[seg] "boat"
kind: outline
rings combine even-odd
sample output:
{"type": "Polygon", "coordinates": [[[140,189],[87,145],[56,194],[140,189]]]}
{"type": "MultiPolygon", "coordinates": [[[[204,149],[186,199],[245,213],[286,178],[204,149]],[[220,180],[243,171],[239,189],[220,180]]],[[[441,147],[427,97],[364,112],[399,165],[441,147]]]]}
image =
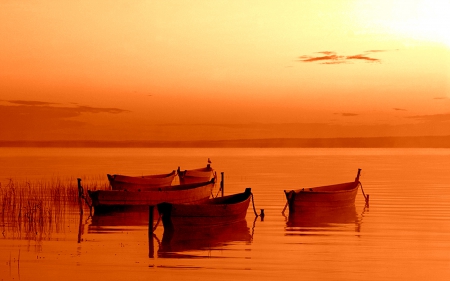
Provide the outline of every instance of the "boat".
{"type": "Polygon", "coordinates": [[[174,169],[171,173],[166,174],[162,174],[139,176],[129,176],[117,174],[111,175],[107,173],[107,177],[110,183],[112,190],[123,190],[136,191],[140,190],[143,191],[157,187],[169,186],[173,184],[172,183],[177,173],[174,169]]]}
{"type": "Polygon", "coordinates": [[[355,181],[330,185],[313,187],[307,187],[295,190],[284,190],[290,212],[298,212],[307,211],[309,212],[315,208],[322,210],[325,209],[332,209],[339,208],[351,205],[355,203],[355,199],[358,189],[361,184],[359,178],[361,169],[359,168],[355,181]]]}
{"type": "Polygon", "coordinates": [[[186,184],[200,182],[209,181],[212,177],[216,177],[213,169],[210,165],[209,163],[205,168],[201,168],[188,170],[181,171],[179,166],[177,172],[179,179],[180,184],[186,184]]]}
{"type": "Polygon", "coordinates": [[[100,212],[114,210],[119,210],[131,208],[142,207],[155,206],[160,203],[165,202],[176,203],[199,202],[208,200],[210,196],[215,183],[215,177],[209,181],[200,183],[177,185],[163,187],[159,187],[142,191],[114,190],[102,190],[88,191],[95,212],[100,212]]]}
{"type": "Polygon", "coordinates": [[[157,205],[158,211],[162,218],[164,229],[177,229],[189,227],[208,226],[225,225],[244,220],[246,216],[250,201],[251,194],[251,188],[246,188],[243,193],[234,194],[221,197],[216,197],[200,203],[186,203],[182,204],[165,202],[157,205]]]}

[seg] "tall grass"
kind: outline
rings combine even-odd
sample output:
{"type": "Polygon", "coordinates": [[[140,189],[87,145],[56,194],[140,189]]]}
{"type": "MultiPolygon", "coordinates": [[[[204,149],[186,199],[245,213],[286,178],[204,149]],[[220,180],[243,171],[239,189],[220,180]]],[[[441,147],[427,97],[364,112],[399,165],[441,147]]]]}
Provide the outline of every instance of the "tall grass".
{"type": "MultiPolygon", "coordinates": [[[[4,184],[0,183],[0,197],[1,219],[0,225],[2,233],[4,237],[32,239],[36,239],[41,240],[55,232],[62,232],[65,224],[66,216],[79,212],[78,197],[78,187],[76,178],[61,179],[60,177],[47,180],[19,181],[11,179],[4,184]]],[[[88,178],[84,177],[82,183],[85,197],[89,198],[86,190],[108,189],[110,184],[105,180],[101,180],[100,177],[88,178]]]]}

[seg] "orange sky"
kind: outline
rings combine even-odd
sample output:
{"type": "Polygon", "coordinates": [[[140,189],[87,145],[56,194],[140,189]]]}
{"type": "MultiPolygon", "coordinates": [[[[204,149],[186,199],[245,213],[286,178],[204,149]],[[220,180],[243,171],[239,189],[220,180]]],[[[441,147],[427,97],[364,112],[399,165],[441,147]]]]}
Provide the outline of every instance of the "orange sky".
{"type": "Polygon", "coordinates": [[[411,135],[450,135],[450,37],[447,14],[450,9],[450,2],[445,0],[355,1],[84,1],[7,1],[0,2],[0,113],[0,140],[69,139],[148,140],[219,139],[292,137],[329,137],[411,135]]]}

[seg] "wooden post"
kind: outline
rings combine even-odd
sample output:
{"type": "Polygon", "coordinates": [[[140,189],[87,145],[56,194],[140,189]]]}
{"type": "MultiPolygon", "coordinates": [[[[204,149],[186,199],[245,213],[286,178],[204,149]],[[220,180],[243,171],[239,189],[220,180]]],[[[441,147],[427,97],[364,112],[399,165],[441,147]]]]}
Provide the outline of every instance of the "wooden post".
{"type": "Polygon", "coordinates": [[[80,243],[81,243],[83,231],[83,213],[80,213],[79,225],[78,234],[78,238],[77,242],[80,243]]]}
{"type": "Polygon", "coordinates": [[[149,219],[148,226],[148,231],[149,249],[149,257],[152,258],[154,257],[154,249],[153,232],[154,232],[153,227],[154,207],[155,206],[151,205],[149,207],[149,216],[148,221],[149,219]]]}
{"type": "Polygon", "coordinates": [[[221,194],[223,198],[224,195],[224,172],[221,172],[221,194]]]}
{"type": "Polygon", "coordinates": [[[83,188],[81,184],[81,179],[79,178],[77,178],[78,184],[78,191],[79,195],[78,199],[80,211],[81,216],[83,213],[82,197],[84,196],[83,193],[83,188]]]}
{"type": "Polygon", "coordinates": [[[154,256],[154,238],[152,233],[148,238],[149,242],[149,258],[154,258],[155,254],[154,256]]]}

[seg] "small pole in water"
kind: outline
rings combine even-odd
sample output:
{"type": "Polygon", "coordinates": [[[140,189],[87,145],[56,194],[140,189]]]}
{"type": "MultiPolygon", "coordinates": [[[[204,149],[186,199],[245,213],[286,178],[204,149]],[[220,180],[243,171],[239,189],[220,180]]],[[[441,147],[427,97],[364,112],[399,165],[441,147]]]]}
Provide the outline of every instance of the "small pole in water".
{"type": "Polygon", "coordinates": [[[83,188],[81,184],[81,179],[79,178],[77,178],[78,184],[78,191],[79,195],[78,199],[80,210],[80,214],[83,214],[83,207],[82,202],[83,192],[83,188]]]}
{"type": "Polygon", "coordinates": [[[154,247],[153,234],[154,230],[153,225],[154,207],[155,206],[151,205],[149,207],[149,220],[148,225],[149,229],[148,230],[149,248],[149,256],[150,258],[154,258],[154,247]]]}
{"type": "Polygon", "coordinates": [[[221,194],[223,198],[224,195],[224,172],[221,172],[221,184],[220,189],[221,187],[221,194]]]}

